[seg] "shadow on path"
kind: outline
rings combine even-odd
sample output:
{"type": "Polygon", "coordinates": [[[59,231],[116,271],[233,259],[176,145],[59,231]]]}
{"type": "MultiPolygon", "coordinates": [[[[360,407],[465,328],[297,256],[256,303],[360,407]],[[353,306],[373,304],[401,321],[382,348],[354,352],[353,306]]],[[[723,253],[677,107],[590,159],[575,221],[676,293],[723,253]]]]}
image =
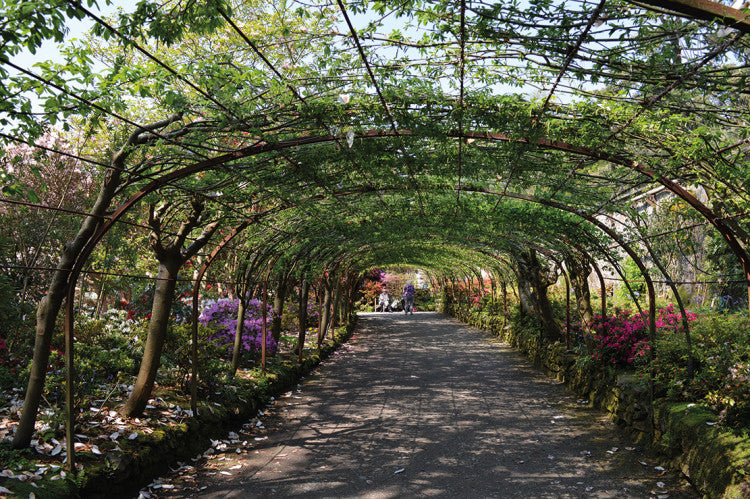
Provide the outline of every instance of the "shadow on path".
{"type": "Polygon", "coordinates": [[[299,389],[274,402],[259,421],[250,422],[229,448],[163,479],[173,490],[160,489],[159,497],[417,497],[698,497],[681,478],[657,468],[655,462],[621,435],[603,413],[583,406],[566,388],[547,377],[505,344],[489,342],[481,332],[466,327],[450,318],[433,312],[407,316],[399,314],[360,314],[358,329],[352,341],[300,385],[299,389]]]}

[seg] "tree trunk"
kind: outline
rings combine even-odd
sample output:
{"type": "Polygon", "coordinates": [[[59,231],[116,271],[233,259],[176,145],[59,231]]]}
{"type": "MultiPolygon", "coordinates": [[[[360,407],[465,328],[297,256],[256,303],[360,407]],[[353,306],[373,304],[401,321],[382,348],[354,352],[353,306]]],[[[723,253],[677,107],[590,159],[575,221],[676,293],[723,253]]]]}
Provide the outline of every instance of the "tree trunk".
{"type": "Polygon", "coordinates": [[[246,300],[243,292],[238,293],[238,301],[237,322],[235,331],[235,335],[233,347],[233,352],[231,364],[231,376],[234,376],[239,366],[242,347],[242,335],[244,331],[244,325],[246,306],[246,300]]]}
{"type": "Polygon", "coordinates": [[[330,322],[331,324],[330,330],[333,331],[333,330],[340,325],[340,316],[341,290],[341,285],[339,284],[335,286],[332,304],[332,310],[330,322]]]}
{"type": "Polygon", "coordinates": [[[329,324],[331,300],[331,287],[328,279],[324,279],[322,283],[324,290],[324,295],[320,319],[317,342],[318,348],[320,348],[324,339],[329,324]]]}
{"type": "Polygon", "coordinates": [[[171,261],[160,263],[155,288],[148,334],[138,375],[133,391],[120,412],[128,418],[142,414],[149,400],[160,362],[163,346],[167,336],[169,319],[173,301],[178,271],[182,263],[178,257],[171,261]]]}
{"type": "MultiPolygon", "coordinates": [[[[109,207],[121,180],[119,168],[108,171],[90,215],[84,221],[74,239],[63,247],[63,253],[51,281],[47,295],[42,298],[37,308],[37,319],[32,366],[25,396],[22,412],[12,445],[15,448],[28,447],[32,437],[37,414],[43,393],[48,365],[52,338],[54,334],[56,320],[60,311],[67,290],[69,271],[73,266],[78,256],[101,222],[101,217],[109,207]]],[[[119,160],[112,161],[117,164],[124,163],[126,154],[119,160]]]]}
{"type": "Polygon", "coordinates": [[[148,335],[143,352],[143,357],[133,391],[120,412],[125,416],[131,417],[141,414],[145,408],[151,395],[165,341],[169,324],[169,316],[172,310],[172,303],[174,299],[174,291],[177,284],[177,274],[181,263],[179,258],[174,261],[160,263],[154,293],[154,302],[151,307],[151,319],[148,326],[148,335]]]}
{"type": "Polygon", "coordinates": [[[47,295],[41,299],[37,309],[36,332],[32,365],[21,415],[12,444],[14,448],[28,447],[32,437],[39,405],[42,397],[49,360],[50,348],[56,322],[66,291],[69,273],[79,255],[100,224],[122,182],[121,172],[125,170],[125,164],[133,149],[133,146],[145,144],[155,139],[149,132],[166,127],[181,118],[177,115],[167,119],[139,129],[132,134],[120,150],[115,153],[111,162],[112,167],[106,171],[97,199],[72,241],[65,245],[55,273],[52,278],[47,295]]]}
{"type": "Polygon", "coordinates": [[[593,319],[593,309],[591,303],[591,297],[590,288],[588,284],[588,277],[590,273],[591,266],[591,262],[587,255],[569,253],[566,255],[565,260],[573,289],[575,294],[578,313],[581,323],[581,328],[584,334],[584,340],[590,353],[592,346],[591,342],[593,333],[591,327],[593,319]]]}
{"type": "Polygon", "coordinates": [[[548,275],[548,270],[541,265],[533,249],[525,253],[520,253],[515,255],[519,268],[519,295],[524,294],[529,310],[541,320],[543,337],[547,340],[553,341],[558,339],[560,335],[560,329],[555,320],[551,305],[547,293],[547,288],[554,282],[548,275]],[[524,290],[520,291],[523,283],[524,290]]]}
{"type": "Polygon", "coordinates": [[[159,268],[155,289],[148,334],[138,376],[134,385],[134,389],[120,411],[125,417],[132,417],[142,414],[150,396],[159,366],[164,343],[166,339],[178,273],[183,264],[204,247],[218,227],[218,220],[205,226],[201,233],[184,251],[183,246],[190,232],[199,225],[204,206],[202,200],[196,197],[191,200],[191,210],[167,246],[162,239],[162,216],[169,204],[168,202],[156,211],[152,205],[149,216],[149,224],[152,228],[150,244],[159,262],[159,268]]]}
{"type": "Polygon", "coordinates": [[[361,282],[360,280],[354,277],[351,282],[349,287],[348,294],[348,298],[346,303],[345,318],[345,322],[347,326],[351,324],[353,320],[353,316],[354,306],[356,298],[361,282]]]}
{"type": "Polygon", "coordinates": [[[298,333],[299,331],[298,340],[298,361],[301,363],[303,359],[303,350],[305,341],[307,320],[307,309],[309,294],[309,282],[307,279],[303,279],[300,284],[299,303],[299,311],[298,316],[299,326],[298,333]]]}
{"type": "Polygon", "coordinates": [[[503,330],[507,326],[509,312],[508,309],[507,288],[505,280],[500,281],[501,286],[501,290],[503,302],[503,330]]]}
{"type": "Polygon", "coordinates": [[[244,331],[244,323],[247,300],[248,277],[249,278],[247,259],[240,263],[237,274],[238,284],[235,286],[238,299],[237,325],[236,326],[231,365],[231,376],[235,375],[240,363],[242,344],[242,335],[244,331]]]}
{"type": "Polygon", "coordinates": [[[286,273],[279,276],[279,280],[277,283],[273,304],[273,314],[271,326],[271,334],[275,341],[279,343],[281,334],[284,304],[286,297],[288,285],[287,284],[286,273]]]}
{"type": "Polygon", "coordinates": [[[522,316],[532,315],[534,314],[533,295],[533,289],[527,272],[521,270],[521,265],[519,262],[518,283],[518,295],[520,308],[522,316]]]}

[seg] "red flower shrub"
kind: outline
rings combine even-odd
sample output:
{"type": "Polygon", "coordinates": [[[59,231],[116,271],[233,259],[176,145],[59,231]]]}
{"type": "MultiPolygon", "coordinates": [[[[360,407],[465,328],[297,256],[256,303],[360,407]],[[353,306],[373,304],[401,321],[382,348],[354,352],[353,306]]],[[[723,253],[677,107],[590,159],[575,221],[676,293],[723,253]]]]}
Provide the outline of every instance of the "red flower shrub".
{"type": "MultiPolygon", "coordinates": [[[[640,314],[615,308],[614,314],[604,317],[600,315],[595,315],[592,321],[591,328],[594,332],[593,338],[594,348],[592,359],[614,366],[627,366],[633,363],[636,359],[647,356],[650,349],[649,340],[649,320],[647,311],[640,314]]],[[[657,310],[655,325],[660,332],[673,332],[682,333],[682,317],[680,313],[675,311],[673,305],[657,310]]],[[[696,318],[695,314],[687,313],[687,320],[693,322],[696,318]]],[[[573,326],[581,333],[580,323],[573,326]]]]}

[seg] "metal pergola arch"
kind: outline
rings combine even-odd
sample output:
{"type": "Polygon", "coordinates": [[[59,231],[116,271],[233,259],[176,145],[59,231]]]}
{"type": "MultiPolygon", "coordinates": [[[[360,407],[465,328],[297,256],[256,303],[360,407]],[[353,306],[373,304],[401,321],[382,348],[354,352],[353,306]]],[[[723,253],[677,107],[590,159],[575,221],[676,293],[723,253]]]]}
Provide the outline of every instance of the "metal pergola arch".
{"type": "MultiPolygon", "coordinates": [[[[551,199],[546,201],[520,192],[515,194],[509,187],[510,179],[502,191],[490,192],[491,188],[473,186],[471,180],[464,177],[469,140],[492,142],[512,142],[574,154],[583,157],[615,163],[637,172],[645,178],[658,182],[687,202],[721,233],[742,265],[750,293],[750,258],[722,217],[715,213],[678,183],[647,168],[636,160],[631,160],[626,153],[620,155],[583,148],[574,144],[547,138],[519,138],[503,133],[472,131],[465,121],[465,107],[466,102],[464,66],[466,62],[466,4],[463,0],[459,3],[461,13],[459,43],[461,48],[458,105],[458,112],[455,120],[456,130],[445,135],[457,140],[457,185],[445,187],[445,192],[453,192],[456,196],[456,204],[466,201],[464,193],[476,192],[498,196],[498,200],[505,197],[544,204],[560,209],[551,199]]],[[[68,273],[68,302],[71,317],[77,278],[98,241],[108,229],[142,197],[167,185],[171,182],[220,165],[228,164],[239,158],[254,156],[263,152],[282,151],[300,146],[330,142],[335,143],[339,151],[346,153],[345,143],[351,138],[347,133],[333,133],[327,136],[300,136],[296,139],[285,139],[279,142],[258,144],[221,155],[169,173],[153,180],[135,194],[138,198],[121,205],[90,241],[72,269],[60,271],[68,273]]],[[[404,129],[399,127],[375,75],[369,67],[367,54],[358,41],[357,31],[350,25],[351,36],[358,46],[358,53],[362,61],[368,68],[368,73],[387,118],[389,128],[382,130],[355,131],[353,135],[355,140],[375,138],[393,138],[403,147],[405,141],[411,133],[419,134],[420,130],[404,129]]],[[[727,8],[720,11],[711,11],[713,2],[678,1],[645,2],[703,17],[709,12],[712,19],[718,15],[718,21],[745,31],[747,23],[743,14],[727,8]]],[[[585,32],[578,36],[555,83],[547,94],[536,121],[541,122],[542,115],[550,113],[552,97],[556,90],[557,83],[565,73],[585,38],[585,32]]],[[[311,242],[321,258],[330,258],[331,266],[339,266],[354,262],[351,253],[341,250],[338,254],[333,246],[326,248],[317,247],[311,242]]],[[[566,210],[594,224],[595,214],[607,206],[596,206],[587,219],[578,207],[566,210]]],[[[667,93],[645,97],[644,109],[650,108],[667,93]]],[[[353,196],[366,193],[364,189],[353,188],[348,191],[338,192],[342,196],[353,196]]],[[[418,194],[420,205],[424,205],[423,196],[430,190],[417,187],[412,191],[418,194]]],[[[286,80],[268,59],[264,59],[265,63],[275,72],[280,80],[286,80]]],[[[306,106],[305,99],[288,83],[293,95],[306,106]]],[[[598,10],[588,19],[587,28],[597,22],[598,10]]],[[[407,161],[408,179],[413,180],[415,175],[407,161]]],[[[347,15],[346,5],[339,1],[338,5],[343,15],[347,15]]],[[[218,106],[226,109],[221,101],[208,96],[218,106]]],[[[122,116],[123,120],[135,126],[141,125],[122,116]]],[[[225,12],[221,12],[227,21],[232,21],[225,12]]],[[[653,284],[649,285],[649,292],[653,296],[653,284]]],[[[654,301],[652,296],[649,300],[651,310],[654,301]]],[[[258,55],[263,56],[262,52],[253,46],[258,55]]],[[[380,189],[374,186],[372,192],[377,193],[380,189]]],[[[242,30],[234,26],[235,30],[242,35],[242,30]]],[[[331,199],[339,200],[338,196],[332,194],[331,199]]],[[[72,332],[72,322],[69,326],[65,326],[72,332]]],[[[75,1],[70,4],[80,8],[75,1]]],[[[322,183],[323,188],[331,186],[322,183]]],[[[331,126],[324,122],[326,129],[331,126]]],[[[165,134],[165,139],[172,139],[165,134]]],[[[604,6],[604,0],[599,5],[604,6]]],[[[205,93],[198,88],[199,93],[205,93]]]]}

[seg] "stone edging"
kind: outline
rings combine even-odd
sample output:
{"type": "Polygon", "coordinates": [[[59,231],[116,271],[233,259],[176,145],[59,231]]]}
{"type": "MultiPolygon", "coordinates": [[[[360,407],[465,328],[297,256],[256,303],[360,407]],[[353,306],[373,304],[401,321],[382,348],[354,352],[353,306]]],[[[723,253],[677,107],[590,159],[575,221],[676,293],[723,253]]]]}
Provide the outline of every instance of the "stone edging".
{"type": "Polygon", "coordinates": [[[566,351],[565,346],[559,343],[540,346],[533,338],[526,338],[511,327],[501,328],[502,319],[496,321],[491,317],[477,317],[461,314],[457,319],[488,332],[516,348],[537,366],[564,383],[579,396],[589,400],[589,405],[607,411],[616,423],[628,431],[637,441],[654,449],[664,457],[670,466],[681,471],[706,497],[739,498],[750,497],[750,437],[714,425],[716,414],[693,404],[669,402],[657,399],[654,404],[653,419],[649,413],[649,390],[640,387],[632,375],[615,375],[605,370],[583,370],[576,364],[577,356],[566,351]]]}
{"type": "Polygon", "coordinates": [[[80,489],[72,493],[73,496],[94,497],[132,497],[154,478],[166,472],[170,464],[193,457],[209,448],[211,438],[221,438],[233,427],[255,415],[269,400],[295,387],[301,378],[309,373],[351,337],[354,328],[352,324],[343,332],[336,335],[334,342],[325,344],[319,353],[306,358],[302,364],[295,362],[284,362],[267,376],[269,383],[252,391],[239,394],[248,402],[229,407],[201,407],[200,418],[190,418],[186,423],[172,427],[158,430],[149,435],[140,435],[135,444],[129,447],[117,460],[92,469],[87,469],[80,481],[80,489]]]}

